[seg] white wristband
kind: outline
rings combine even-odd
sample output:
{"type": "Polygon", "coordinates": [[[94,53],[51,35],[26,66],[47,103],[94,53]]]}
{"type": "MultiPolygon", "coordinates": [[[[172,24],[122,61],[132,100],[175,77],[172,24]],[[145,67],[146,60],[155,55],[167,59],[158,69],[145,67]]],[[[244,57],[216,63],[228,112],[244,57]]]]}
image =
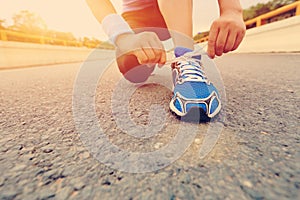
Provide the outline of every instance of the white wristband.
{"type": "Polygon", "coordinates": [[[108,14],[102,21],[102,26],[104,31],[109,38],[110,41],[115,45],[116,38],[121,34],[126,33],[134,33],[130,27],[127,23],[120,15],[116,14],[108,14]]]}

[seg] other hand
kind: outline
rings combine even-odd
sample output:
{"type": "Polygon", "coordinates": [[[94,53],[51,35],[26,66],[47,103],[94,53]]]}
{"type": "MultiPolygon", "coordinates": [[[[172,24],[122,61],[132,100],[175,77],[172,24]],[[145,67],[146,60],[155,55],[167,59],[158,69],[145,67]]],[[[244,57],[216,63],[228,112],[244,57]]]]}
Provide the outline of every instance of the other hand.
{"type": "Polygon", "coordinates": [[[220,56],[224,53],[235,50],[240,44],[245,34],[246,28],[241,13],[236,13],[232,11],[227,11],[220,16],[220,18],[213,22],[213,23],[210,29],[207,52],[210,57],[214,59],[215,55],[220,56]]]}

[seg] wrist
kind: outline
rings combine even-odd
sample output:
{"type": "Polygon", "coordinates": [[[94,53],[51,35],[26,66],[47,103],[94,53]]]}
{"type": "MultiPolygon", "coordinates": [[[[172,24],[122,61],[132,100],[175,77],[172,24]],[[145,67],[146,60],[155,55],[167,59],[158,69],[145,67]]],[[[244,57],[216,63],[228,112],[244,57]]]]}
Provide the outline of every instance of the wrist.
{"type": "Polygon", "coordinates": [[[218,3],[219,1],[220,15],[221,15],[229,13],[237,15],[243,15],[243,10],[240,4],[239,0],[219,0],[218,3]]]}
{"type": "Polygon", "coordinates": [[[118,37],[119,36],[125,34],[132,34],[134,33],[130,27],[127,23],[120,15],[116,14],[111,14],[107,16],[102,20],[102,26],[104,31],[109,38],[110,41],[115,45],[116,45],[116,41],[118,37]]]}
{"type": "Polygon", "coordinates": [[[220,16],[231,16],[241,18],[243,19],[243,11],[238,9],[226,9],[220,12],[220,16]]]}

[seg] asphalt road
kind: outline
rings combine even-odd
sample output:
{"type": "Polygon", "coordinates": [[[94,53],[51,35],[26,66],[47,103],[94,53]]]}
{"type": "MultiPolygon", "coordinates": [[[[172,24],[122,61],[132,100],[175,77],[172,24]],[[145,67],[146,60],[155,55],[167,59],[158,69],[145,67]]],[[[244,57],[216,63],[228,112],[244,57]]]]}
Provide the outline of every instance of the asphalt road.
{"type": "MultiPolygon", "coordinates": [[[[87,149],[81,139],[73,117],[72,102],[74,83],[81,64],[68,64],[0,71],[0,174],[0,199],[148,199],[300,199],[300,135],[299,130],[300,108],[300,54],[277,54],[233,54],[216,59],[216,63],[221,72],[226,91],[226,106],[223,110],[226,119],[218,140],[212,151],[201,160],[198,153],[210,123],[198,124],[184,122],[183,126],[198,128],[198,131],[191,145],[180,158],[170,165],[155,172],[141,173],[122,172],[98,161],[87,149]]],[[[172,92],[159,84],[148,84],[141,87],[133,94],[128,107],[131,118],[138,125],[147,125],[149,120],[150,106],[159,103],[165,110],[165,122],[160,134],[149,138],[137,138],[128,135],[117,126],[111,107],[112,94],[120,77],[116,67],[107,70],[98,85],[96,93],[95,104],[98,121],[112,143],[122,148],[137,152],[146,152],[160,149],[170,141],[176,134],[182,122],[168,112],[168,105],[172,92]]],[[[166,72],[158,71],[150,78],[169,81],[166,72]]],[[[96,66],[101,67],[105,60],[93,62],[96,66]]],[[[87,131],[91,127],[85,127],[87,131]]]]}

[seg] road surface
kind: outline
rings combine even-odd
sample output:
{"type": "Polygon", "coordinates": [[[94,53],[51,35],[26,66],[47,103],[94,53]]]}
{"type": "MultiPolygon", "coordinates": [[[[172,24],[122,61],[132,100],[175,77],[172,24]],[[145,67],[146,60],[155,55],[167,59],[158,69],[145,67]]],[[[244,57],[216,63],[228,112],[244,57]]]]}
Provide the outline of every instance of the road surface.
{"type": "MultiPolygon", "coordinates": [[[[221,73],[225,86],[227,99],[224,111],[226,118],[220,137],[212,151],[203,159],[199,158],[198,152],[205,136],[204,132],[210,124],[183,124],[187,126],[196,126],[203,131],[196,135],[194,142],[180,158],[170,165],[157,171],[148,173],[134,173],[122,172],[103,164],[93,157],[84,145],[75,126],[72,110],[72,100],[74,84],[81,63],[56,65],[0,71],[0,134],[0,199],[143,199],[300,199],[300,135],[299,131],[300,107],[299,99],[300,91],[300,54],[231,54],[215,60],[221,73]]],[[[151,104],[160,104],[166,111],[165,125],[160,135],[145,139],[130,137],[118,128],[112,114],[110,101],[116,82],[121,77],[116,68],[111,67],[97,87],[95,104],[99,123],[114,144],[138,152],[145,152],[162,148],[174,135],[181,122],[168,112],[168,105],[172,92],[160,85],[151,84],[140,87],[133,95],[129,105],[129,111],[134,122],[139,125],[147,125],[149,118],[149,108],[151,104]]],[[[158,71],[151,78],[163,76],[158,71]]],[[[99,60],[99,67],[105,61],[99,60]]]]}

